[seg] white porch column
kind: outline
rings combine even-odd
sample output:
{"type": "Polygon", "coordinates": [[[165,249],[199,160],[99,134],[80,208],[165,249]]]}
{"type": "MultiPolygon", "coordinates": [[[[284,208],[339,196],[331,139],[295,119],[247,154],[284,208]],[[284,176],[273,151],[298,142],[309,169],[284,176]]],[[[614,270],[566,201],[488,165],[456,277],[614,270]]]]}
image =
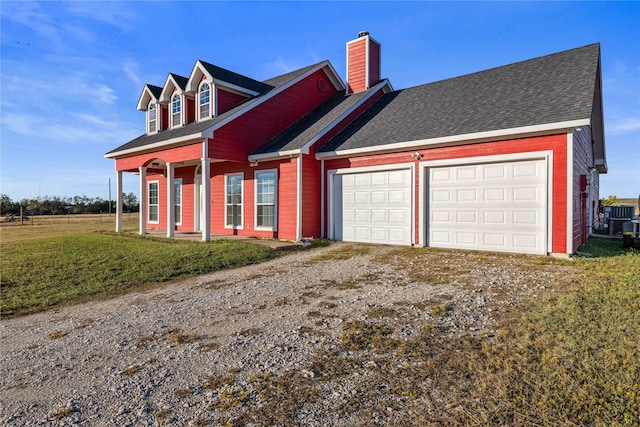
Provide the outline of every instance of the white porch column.
{"type": "Polygon", "coordinates": [[[166,174],[167,186],[167,231],[166,236],[169,238],[174,238],[175,219],[174,198],[175,200],[174,177],[174,172],[175,166],[171,163],[167,162],[166,165],[167,170],[166,174]]]}
{"type": "Polygon", "coordinates": [[[202,165],[202,181],[203,191],[202,212],[202,222],[201,226],[202,236],[202,241],[210,241],[210,222],[211,206],[210,173],[210,160],[207,156],[201,159],[202,165]]]}
{"type": "Polygon", "coordinates": [[[116,232],[121,232],[123,228],[122,224],[123,214],[123,207],[122,184],[122,171],[116,171],[116,232]]]}
{"type": "Polygon", "coordinates": [[[140,180],[139,193],[139,234],[142,235],[146,234],[146,228],[147,206],[147,194],[146,171],[146,167],[141,166],[139,169],[140,180]]]}

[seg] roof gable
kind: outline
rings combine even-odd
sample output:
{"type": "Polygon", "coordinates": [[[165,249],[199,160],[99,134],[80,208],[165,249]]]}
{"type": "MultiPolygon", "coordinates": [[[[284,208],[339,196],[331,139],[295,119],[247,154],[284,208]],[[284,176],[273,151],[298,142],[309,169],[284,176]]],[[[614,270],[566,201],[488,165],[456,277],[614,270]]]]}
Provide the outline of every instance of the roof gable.
{"type": "Polygon", "coordinates": [[[137,105],[137,109],[142,111],[146,111],[151,100],[155,100],[157,103],[159,99],[162,92],[162,88],[160,87],[148,84],[145,84],[137,105]]]}
{"type": "Polygon", "coordinates": [[[192,140],[213,136],[213,131],[253,108],[283,90],[293,85],[298,81],[320,69],[328,73],[334,68],[327,70],[328,61],[323,61],[316,64],[278,76],[268,80],[263,84],[270,88],[266,93],[250,98],[233,108],[209,120],[198,122],[193,122],[181,127],[163,131],[156,134],[143,134],[105,154],[109,158],[155,148],[160,146],[177,142],[192,140]]]}
{"type": "Polygon", "coordinates": [[[361,149],[411,141],[416,141],[539,125],[566,122],[573,120],[591,119],[599,60],[599,44],[592,44],[584,47],[541,57],[446,80],[396,91],[386,95],[342,132],[321,148],[321,152],[361,149]]]}
{"type": "Polygon", "coordinates": [[[186,92],[196,92],[203,76],[212,83],[229,87],[235,90],[253,95],[264,94],[273,88],[273,86],[250,78],[231,71],[206,62],[198,60],[195,65],[186,85],[186,92]]]}
{"type": "Polygon", "coordinates": [[[174,90],[178,90],[179,93],[184,93],[188,79],[188,78],[173,73],[169,73],[159,98],[159,102],[170,102],[174,90]]]}

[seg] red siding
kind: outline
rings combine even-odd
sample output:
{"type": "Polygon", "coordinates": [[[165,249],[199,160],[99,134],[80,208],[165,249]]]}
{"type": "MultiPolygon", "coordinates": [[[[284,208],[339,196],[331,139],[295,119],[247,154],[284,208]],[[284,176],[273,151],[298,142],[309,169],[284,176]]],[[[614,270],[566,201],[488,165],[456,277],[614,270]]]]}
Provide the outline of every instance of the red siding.
{"type": "Polygon", "coordinates": [[[187,98],[186,101],[187,111],[187,124],[195,121],[195,100],[191,98],[187,98]]]}
{"type": "Polygon", "coordinates": [[[376,42],[370,39],[369,64],[369,83],[370,87],[376,84],[380,80],[381,76],[381,46],[376,42]]]}
{"type": "Polygon", "coordinates": [[[227,111],[236,106],[247,99],[247,97],[218,88],[217,91],[217,114],[221,114],[227,111]]]}
{"type": "Polygon", "coordinates": [[[178,226],[176,230],[183,231],[194,231],[194,179],[196,166],[189,166],[191,167],[177,168],[175,170],[175,179],[182,179],[182,225],[178,226]]]}
{"type": "Polygon", "coordinates": [[[321,69],[292,87],[287,89],[219,129],[215,131],[214,138],[209,140],[209,153],[212,158],[240,161],[245,161],[250,153],[264,144],[336,93],[335,87],[329,83],[324,91],[319,89],[318,80],[327,80],[326,74],[321,69]]]}
{"type": "Polygon", "coordinates": [[[366,81],[365,77],[366,71],[366,39],[363,38],[354,42],[347,44],[347,60],[348,72],[347,77],[348,93],[355,93],[366,89],[366,81]]]}
{"type": "Polygon", "coordinates": [[[376,84],[380,80],[381,50],[381,46],[373,39],[366,37],[347,44],[347,79],[348,93],[353,93],[365,90],[376,84]],[[368,42],[368,53],[367,50],[367,40],[368,42]]]}
{"type": "MultiPolygon", "coordinates": [[[[419,206],[419,192],[423,191],[419,181],[419,167],[417,166],[420,161],[429,161],[495,155],[501,155],[551,150],[553,151],[553,184],[553,198],[552,202],[553,216],[550,225],[552,229],[552,253],[566,253],[567,219],[567,143],[566,133],[557,135],[464,145],[452,147],[414,149],[406,152],[334,159],[325,161],[325,172],[334,169],[396,164],[412,162],[416,163],[416,199],[415,224],[416,234],[414,239],[419,240],[419,211],[423,208],[419,206]],[[419,152],[424,156],[419,162],[412,158],[412,153],[419,152]]],[[[325,230],[327,229],[328,207],[325,203],[325,230]]]]}
{"type": "Polygon", "coordinates": [[[256,167],[252,167],[247,163],[238,163],[228,162],[212,164],[210,181],[211,189],[211,232],[215,234],[233,234],[266,238],[277,238],[289,240],[296,240],[296,211],[297,207],[296,196],[297,181],[296,176],[296,158],[279,161],[262,162],[256,167]],[[278,169],[278,179],[277,232],[259,230],[255,230],[255,188],[254,183],[255,171],[278,169]],[[243,173],[243,228],[235,230],[225,227],[225,174],[243,173]]]}
{"type": "Polygon", "coordinates": [[[166,130],[168,127],[169,120],[168,119],[168,110],[167,106],[161,104],[160,109],[160,123],[157,127],[161,130],[166,130]]]}
{"type": "Polygon", "coordinates": [[[309,155],[302,155],[302,220],[302,237],[316,237],[320,236],[321,207],[320,200],[320,164],[315,158],[315,149],[311,148],[309,155]]]}
{"type": "Polygon", "coordinates": [[[154,160],[159,159],[164,161],[173,163],[190,160],[199,159],[202,157],[202,143],[197,143],[179,147],[164,149],[160,151],[148,153],[127,157],[116,159],[116,171],[125,171],[136,172],[140,166],[146,166],[154,160]]]}

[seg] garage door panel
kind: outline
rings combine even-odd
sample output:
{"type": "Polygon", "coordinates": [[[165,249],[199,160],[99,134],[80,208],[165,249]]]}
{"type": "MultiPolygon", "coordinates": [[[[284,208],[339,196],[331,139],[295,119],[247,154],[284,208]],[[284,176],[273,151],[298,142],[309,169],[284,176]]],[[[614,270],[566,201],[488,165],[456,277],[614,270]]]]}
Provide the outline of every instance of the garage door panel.
{"type": "Polygon", "coordinates": [[[455,191],[455,201],[460,203],[473,202],[479,202],[478,195],[478,191],[475,189],[459,189],[455,191]]]}
{"type": "Polygon", "coordinates": [[[501,188],[491,188],[483,190],[483,201],[488,202],[507,202],[507,197],[505,189],[501,188]]]}
{"type": "Polygon", "coordinates": [[[444,223],[448,224],[451,223],[451,212],[447,210],[448,211],[440,210],[433,210],[431,214],[431,220],[436,223],[444,223]]]}
{"type": "Polygon", "coordinates": [[[349,200],[343,203],[341,208],[343,225],[337,224],[336,227],[341,227],[343,240],[369,243],[386,243],[411,245],[412,215],[412,170],[408,169],[341,174],[338,179],[343,179],[341,188],[342,200],[349,200]],[[348,181],[353,185],[343,185],[348,181]]]}
{"type": "Polygon", "coordinates": [[[371,195],[369,191],[355,191],[354,194],[354,205],[357,206],[369,205],[370,201],[371,195]]]}
{"type": "Polygon", "coordinates": [[[477,216],[477,211],[471,210],[473,211],[457,211],[456,214],[456,222],[459,224],[476,224],[478,223],[477,216]]]}
{"type": "Polygon", "coordinates": [[[457,181],[476,181],[477,179],[477,171],[475,167],[462,167],[456,169],[456,177],[457,181]]]}
{"type": "Polygon", "coordinates": [[[502,225],[506,224],[507,222],[506,220],[507,216],[506,212],[503,210],[499,211],[483,211],[483,220],[485,224],[502,225]]]}
{"type": "Polygon", "coordinates": [[[438,247],[546,254],[546,225],[547,183],[546,161],[542,159],[532,160],[429,168],[427,189],[429,202],[427,218],[428,245],[438,247]]]}

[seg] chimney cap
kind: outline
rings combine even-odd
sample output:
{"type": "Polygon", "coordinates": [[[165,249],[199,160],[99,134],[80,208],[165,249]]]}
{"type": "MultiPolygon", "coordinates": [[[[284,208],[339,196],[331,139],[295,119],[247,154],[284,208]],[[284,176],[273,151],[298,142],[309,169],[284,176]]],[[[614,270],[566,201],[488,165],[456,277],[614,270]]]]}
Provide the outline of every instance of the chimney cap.
{"type": "Polygon", "coordinates": [[[369,35],[369,32],[367,31],[360,31],[358,34],[359,39],[360,37],[364,37],[369,35]]]}

